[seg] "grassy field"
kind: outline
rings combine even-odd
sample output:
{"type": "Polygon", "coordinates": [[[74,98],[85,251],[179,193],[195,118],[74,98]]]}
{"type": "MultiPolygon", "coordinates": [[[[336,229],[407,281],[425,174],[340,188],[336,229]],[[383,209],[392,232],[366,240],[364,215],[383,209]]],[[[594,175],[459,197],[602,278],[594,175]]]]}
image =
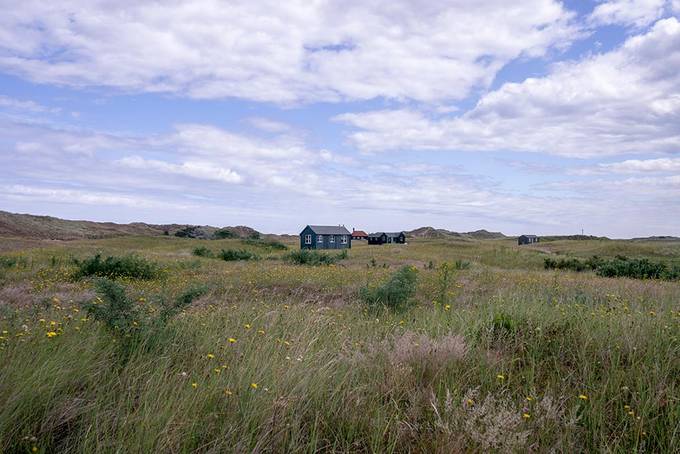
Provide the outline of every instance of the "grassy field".
{"type": "MultiPolygon", "coordinates": [[[[511,240],[416,240],[407,245],[369,246],[355,242],[347,258],[329,266],[290,265],[283,251],[235,240],[202,241],[167,237],[125,237],[100,240],[57,242],[37,249],[20,240],[5,239],[0,261],[0,452],[527,452],[680,452],[680,282],[605,278],[593,274],[543,270],[543,259],[548,256],[611,257],[622,254],[675,263],[680,260],[680,242],[647,241],[557,241],[519,248],[511,240]],[[92,278],[76,279],[76,262],[95,255],[112,256],[138,255],[160,267],[154,279],[120,278],[136,312],[152,320],[163,306],[189,289],[200,288],[205,293],[167,321],[144,332],[145,321],[133,320],[132,334],[122,334],[95,320],[86,307],[103,303],[92,278]],[[402,266],[412,266],[417,272],[417,290],[403,311],[370,308],[359,298],[361,287],[380,285],[402,266]],[[257,255],[259,260],[231,261],[196,256],[191,252],[202,245],[216,254],[222,249],[244,249],[257,255]]],[[[294,251],[297,238],[287,245],[294,251]]]]}

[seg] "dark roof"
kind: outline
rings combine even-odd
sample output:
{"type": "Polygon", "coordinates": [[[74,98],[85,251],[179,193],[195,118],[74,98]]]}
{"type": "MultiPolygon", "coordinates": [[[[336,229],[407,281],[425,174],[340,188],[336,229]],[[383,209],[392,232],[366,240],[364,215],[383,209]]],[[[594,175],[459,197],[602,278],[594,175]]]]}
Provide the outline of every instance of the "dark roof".
{"type": "Polygon", "coordinates": [[[537,236],[535,235],[522,235],[519,237],[533,238],[537,238],[537,236]]]}
{"type": "Polygon", "coordinates": [[[368,236],[367,233],[361,230],[355,230],[352,232],[352,236],[368,236]]]}
{"type": "Polygon", "coordinates": [[[405,235],[404,232],[386,232],[386,235],[389,237],[398,237],[402,235],[402,234],[405,235]]]}
{"type": "Polygon", "coordinates": [[[377,238],[383,235],[385,233],[383,232],[376,232],[368,235],[368,236],[373,238],[377,238]]]}
{"type": "Polygon", "coordinates": [[[322,235],[348,235],[351,233],[343,226],[323,226],[307,225],[314,233],[322,235]]]}

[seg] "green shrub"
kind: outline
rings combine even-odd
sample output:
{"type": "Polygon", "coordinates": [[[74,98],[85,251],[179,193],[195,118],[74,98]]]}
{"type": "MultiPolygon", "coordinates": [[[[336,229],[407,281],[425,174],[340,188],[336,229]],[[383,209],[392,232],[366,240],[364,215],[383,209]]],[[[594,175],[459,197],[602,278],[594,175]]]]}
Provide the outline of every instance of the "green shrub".
{"type": "Polygon", "coordinates": [[[186,238],[197,238],[203,236],[199,226],[188,226],[179,230],[173,234],[177,237],[186,238]]]}
{"type": "Polygon", "coordinates": [[[201,247],[196,247],[193,251],[193,255],[201,257],[205,257],[210,258],[214,257],[214,255],[212,251],[206,247],[204,246],[199,246],[201,247]]]}
{"type": "Polygon", "coordinates": [[[584,261],[575,258],[561,259],[557,260],[550,258],[545,258],[544,263],[545,269],[566,269],[579,272],[589,270],[594,270],[599,276],[608,277],[626,277],[638,279],[653,279],[676,280],[680,279],[680,265],[676,264],[669,267],[664,263],[654,263],[645,258],[639,259],[632,259],[618,254],[614,259],[607,260],[594,256],[584,261]]]}
{"type": "Polygon", "coordinates": [[[339,253],[334,255],[313,250],[303,249],[297,251],[293,251],[285,256],[285,260],[291,263],[301,265],[309,265],[313,266],[320,265],[330,265],[348,257],[348,254],[346,249],[339,253]]]}
{"type": "Polygon", "coordinates": [[[232,249],[224,250],[224,249],[220,252],[219,256],[222,260],[229,261],[252,260],[257,260],[259,257],[255,254],[246,250],[242,250],[232,249]]]}
{"type": "Polygon", "coordinates": [[[224,228],[216,231],[215,230],[214,237],[217,239],[227,239],[238,238],[238,236],[236,233],[229,229],[224,228]]]}
{"type": "Polygon", "coordinates": [[[653,263],[646,259],[630,259],[622,257],[618,257],[600,265],[597,270],[598,275],[606,277],[627,277],[641,279],[669,279],[673,278],[668,273],[668,269],[664,263],[653,263]]]}
{"type": "Polygon", "coordinates": [[[454,270],[459,268],[454,265],[445,262],[437,268],[437,295],[434,300],[440,305],[444,306],[448,303],[449,291],[454,274],[454,270]]]}
{"type": "Polygon", "coordinates": [[[570,270],[580,272],[589,269],[587,265],[583,262],[578,259],[574,258],[561,259],[557,260],[549,258],[545,258],[544,263],[545,269],[551,269],[570,270]]]}
{"type": "Polygon", "coordinates": [[[28,261],[25,257],[19,256],[0,256],[0,269],[19,268],[21,267],[25,269],[28,265],[28,261]]]}
{"type": "Polygon", "coordinates": [[[197,287],[189,289],[175,300],[170,300],[161,297],[157,298],[156,303],[160,308],[150,310],[133,302],[126,294],[125,287],[109,279],[103,278],[96,281],[96,290],[98,297],[94,302],[86,302],[81,305],[93,319],[102,323],[107,331],[119,342],[120,352],[127,359],[141,343],[154,344],[155,339],[165,327],[171,318],[206,292],[206,287],[197,287]]]}
{"type": "Polygon", "coordinates": [[[93,257],[82,261],[74,260],[77,267],[75,277],[78,279],[90,276],[106,277],[113,279],[123,277],[149,280],[158,276],[159,270],[157,265],[143,258],[132,255],[118,257],[114,256],[110,256],[102,261],[101,254],[97,254],[93,257]]]}
{"type": "Polygon", "coordinates": [[[461,260],[456,260],[453,264],[453,268],[457,270],[464,270],[469,269],[471,265],[470,262],[461,260]]]}
{"type": "Polygon", "coordinates": [[[244,242],[242,243],[253,246],[260,247],[272,250],[286,250],[289,248],[284,244],[275,240],[270,240],[249,238],[242,241],[244,242]]]}
{"type": "Polygon", "coordinates": [[[377,287],[372,288],[368,286],[361,288],[359,296],[364,303],[373,308],[386,307],[395,310],[401,310],[405,308],[415,293],[417,286],[417,271],[415,267],[411,266],[402,266],[383,284],[377,287]]]}

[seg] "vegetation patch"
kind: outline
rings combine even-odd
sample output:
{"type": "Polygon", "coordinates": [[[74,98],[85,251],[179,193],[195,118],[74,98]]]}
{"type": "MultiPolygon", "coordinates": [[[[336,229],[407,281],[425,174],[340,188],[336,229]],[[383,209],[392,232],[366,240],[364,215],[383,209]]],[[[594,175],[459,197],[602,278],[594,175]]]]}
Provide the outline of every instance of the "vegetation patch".
{"type": "Polygon", "coordinates": [[[76,279],[93,276],[112,278],[129,278],[147,280],[155,279],[159,274],[159,267],[155,264],[143,258],[134,255],[120,256],[109,256],[102,260],[101,254],[96,254],[95,256],[81,261],[76,259],[75,262],[77,269],[75,275],[76,279]]]}
{"type": "Polygon", "coordinates": [[[225,250],[223,249],[220,253],[218,257],[226,261],[258,260],[259,256],[249,251],[241,249],[229,249],[225,250]]]}
{"type": "Polygon", "coordinates": [[[376,308],[381,307],[386,307],[395,310],[402,310],[406,308],[409,302],[411,302],[417,287],[417,269],[412,266],[403,266],[390,276],[386,283],[376,287],[371,287],[367,286],[360,289],[360,297],[362,301],[370,307],[376,308]]]}
{"type": "Polygon", "coordinates": [[[0,269],[6,269],[23,267],[25,268],[27,266],[28,262],[25,257],[17,256],[0,256],[0,269]]]}
{"type": "Polygon", "coordinates": [[[193,255],[201,257],[212,258],[214,257],[214,253],[211,250],[204,246],[199,246],[201,247],[196,247],[193,251],[193,255]]]}
{"type": "Polygon", "coordinates": [[[206,292],[206,287],[193,287],[183,293],[176,300],[171,300],[161,297],[156,298],[155,306],[146,306],[138,304],[127,296],[125,287],[109,279],[104,278],[97,280],[96,287],[98,297],[95,301],[83,303],[83,307],[93,319],[102,323],[106,329],[117,341],[125,358],[129,357],[134,351],[137,346],[143,343],[152,344],[158,344],[157,336],[165,327],[170,319],[206,292]]]}
{"type": "Polygon", "coordinates": [[[279,241],[275,240],[249,238],[242,241],[244,242],[242,243],[252,246],[264,248],[274,251],[275,250],[280,251],[289,249],[286,245],[279,241]]]}
{"type": "Polygon", "coordinates": [[[637,259],[619,255],[615,258],[609,260],[594,256],[586,260],[582,260],[575,258],[568,258],[558,259],[546,258],[544,262],[545,269],[555,269],[570,270],[579,272],[586,271],[595,271],[599,276],[608,277],[625,277],[639,279],[651,279],[674,280],[680,279],[680,264],[674,264],[669,266],[664,263],[658,262],[652,262],[645,258],[637,259]]]}
{"type": "Polygon", "coordinates": [[[309,265],[313,266],[322,265],[330,265],[347,258],[348,254],[346,249],[339,253],[334,255],[322,252],[305,249],[297,251],[292,251],[285,256],[285,260],[291,263],[299,265],[309,265]]]}

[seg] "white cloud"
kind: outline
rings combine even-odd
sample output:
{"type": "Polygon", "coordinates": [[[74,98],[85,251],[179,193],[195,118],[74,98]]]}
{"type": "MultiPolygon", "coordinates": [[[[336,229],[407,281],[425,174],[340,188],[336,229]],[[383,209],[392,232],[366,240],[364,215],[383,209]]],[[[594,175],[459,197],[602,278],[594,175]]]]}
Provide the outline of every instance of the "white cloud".
{"type": "Polygon", "coordinates": [[[221,2],[214,0],[175,1],[170,4],[142,2],[107,2],[84,0],[49,2],[26,0],[4,9],[0,19],[0,69],[40,82],[76,86],[106,86],[128,91],[167,92],[197,98],[237,98],[284,103],[370,99],[380,97],[438,102],[466,97],[472,89],[488,86],[501,66],[520,56],[540,57],[551,49],[566,47],[581,33],[572,22],[575,16],[555,0],[528,0],[510,5],[501,0],[483,2],[343,1],[243,1],[221,2]]]}
{"type": "Polygon", "coordinates": [[[121,206],[137,208],[148,208],[157,206],[161,203],[150,198],[112,192],[104,192],[85,190],[47,187],[42,187],[27,185],[4,185],[0,187],[0,195],[10,199],[17,199],[27,201],[36,200],[57,203],[95,205],[102,205],[121,206]]]}
{"type": "Polygon", "coordinates": [[[664,0],[610,0],[601,3],[595,7],[589,18],[590,22],[596,25],[602,25],[619,24],[627,26],[643,27],[662,17],[666,4],[671,3],[664,0]]]}
{"type": "Polygon", "coordinates": [[[251,117],[246,120],[250,125],[258,129],[266,132],[275,133],[279,133],[286,132],[290,130],[290,126],[286,123],[280,122],[266,118],[260,117],[251,117]]]}
{"type": "Polygon", "coordinates": [[[335,118],[358,129],[350,134],[350,139],[361,149],[368,152],[392,149],[436,149],[478,151],[484,150],[537,152],[578,157],[587,157],[647,152],[680,153],[680,23],[675,17],[659,21],[646,33],[629,38],[621,47],[608,53],[592,56],[581,61],[560,63],[545,77],[528,79],[520,83],[508,83],[482,97],[473,109],[457,117],[433,117],[416,110],[381,111],[343,114],[335,118]]]}
{"type": "Polygon", "coordinates": [[[59,108],[51,108],[35,102],[30,100],[23,100],[17,99],[2,95],[0,95],[0,108],[5,108],[13,110],[33,112],[34,113],[54,113],[59,112],[59,108]]]}
{"type": "Polygon", "coordinates": [[[116,162],[120,165],[136,169],[146,169],[166,173],[189,176],[199,179],[214,180],[226,183],[237,183],[241,182],[243,178],[235,171],[217,166],[210,162],[198,161],[186,161],[180,164],[175,164],[157,160],[150,160],[137,156],[128,156],[116,162]]]}
{"type": "Polygon", "coordinates": [[[603,174],[625,174],[648,173],[661,173],[676,172],[680,173],[680,158],[657,158],[655,159],[632,159],[619,162],[609,163],[601,163],[594,167],[588,167],[571,171],[572,174],[582,175],[603,174]]]}

